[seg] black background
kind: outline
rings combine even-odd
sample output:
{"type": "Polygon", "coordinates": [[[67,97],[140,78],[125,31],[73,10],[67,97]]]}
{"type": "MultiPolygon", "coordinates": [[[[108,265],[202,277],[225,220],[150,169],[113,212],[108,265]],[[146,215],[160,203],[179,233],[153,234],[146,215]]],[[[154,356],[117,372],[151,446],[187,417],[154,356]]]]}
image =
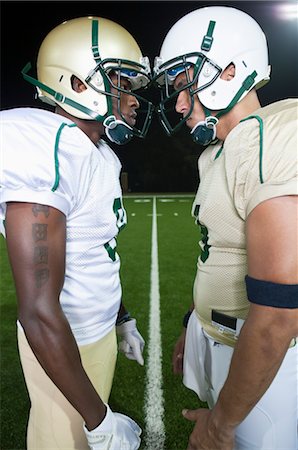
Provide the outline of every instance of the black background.
{"type": "MultiPolygon", "coordinates": [[[[162,41],[170,27],[181,17],[187,13],[200,7],[212,5],[222,5],[233,6],[246,12],[254,17],[262,27],[268,40],[270,63],[272,67],[271,81],[259,91],[260,102],[265,105],[273,101],[289,97],[296,97],[298,89],[297,28],[297,19],[285,20],[278,11],[279,5],[288,3],[297,4],[297,2],[263,1],[215,1],[51,1],[34,1],[30,2],[1,1],[1,109],[19,106],[42,106],[41,102],[34,100],[34,88],[23,80],[20,71],[28,61],[35,62],[39,46],[46,35],[50,30],[65,20],[86,15],[96,15],[111,19],[125,27],[134,37],[140,46],[144,55],[148,56],[152,62],[159,51],[162,41]]],[[[114,147],[123,165],[123,170],[128,173],[129,192],[195,192],[197,185],[197,157],[203,149],[192,142],[187,128],[174,137],[167,137],[155,118],[146,139],[135,139],[123,147],[114,147]]],[[[227,23],[227,29],[233,25],[227,23]]]]}

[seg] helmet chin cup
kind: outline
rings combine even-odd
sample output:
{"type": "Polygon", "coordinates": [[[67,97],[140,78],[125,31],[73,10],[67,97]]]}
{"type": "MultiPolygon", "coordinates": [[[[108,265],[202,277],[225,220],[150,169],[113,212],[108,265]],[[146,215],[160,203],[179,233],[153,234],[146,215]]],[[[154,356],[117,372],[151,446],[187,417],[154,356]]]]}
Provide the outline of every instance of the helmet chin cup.
{"type": "Polygon", "coordinates": [[[200,145],[205,146],[206,146],[212,142],[216,137],[216,126],[218,122],[217,118],[213,116],[209,116],[203,121],[198,122],[193,128],[191,131],[192,138],[194,142],[200,145]]]}
{"type": "Polygon", "coordinates": [[[105,128],[105,132],[110,141],[115,143],[119,145],[123,145],[129,142],[132,138],[134,136],[132,128],[127,124],[121,120],[117,120],[115,116],[109,116],[104,120],[103,124],[105,128]]]}

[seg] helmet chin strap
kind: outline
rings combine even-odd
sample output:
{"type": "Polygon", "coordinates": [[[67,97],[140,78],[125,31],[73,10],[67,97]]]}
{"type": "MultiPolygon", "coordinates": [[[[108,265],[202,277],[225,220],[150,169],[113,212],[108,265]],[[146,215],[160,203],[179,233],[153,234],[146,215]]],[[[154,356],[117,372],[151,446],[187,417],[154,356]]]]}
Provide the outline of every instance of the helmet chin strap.
{"type": "Polygon", "coordinates": [[[194,142],[204,146],[208,145],[211,142],[216,138],[216,126],[218,122],[217,118],[213,116],[208,116],[204,121],[200,121],[195,125],[191,131],[191,134],[194,142]]]}
{"type": "Polygon", "coordinates": [[[117,117],[111,115],[106,118],[103,123],[107,137],[113,142],[119,145],[122,145],[127,143],[131,140],[134,135],[131,127],[123,121],[115,118],[117,117]]]}
{"type": "Polygon", "coordinates": [[[210,111],[204,107],[204,110],[207,117],[206,117],[205,121],[199,121],[191,131],[192,136],[194,141],[195,142],[204,146],[208,145],[211,141],[215,139],[216,135],[216,126],[220,117],[225,114],[229,112],[238,102],[242,96],[246,91],[250,91],[254,84],[257,73],[258,72],[254,71],[246,77],[237,93],[235,95],[227,107],[221,110],[217,113],[216,117],[210,115],[210,111]]]}

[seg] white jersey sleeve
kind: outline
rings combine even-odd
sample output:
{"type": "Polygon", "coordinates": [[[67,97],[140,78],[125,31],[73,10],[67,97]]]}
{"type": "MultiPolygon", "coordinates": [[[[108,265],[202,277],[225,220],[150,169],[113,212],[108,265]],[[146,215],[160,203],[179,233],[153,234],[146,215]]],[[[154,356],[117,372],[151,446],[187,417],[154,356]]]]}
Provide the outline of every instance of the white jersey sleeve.
{"type": "MultiPolygon", "coordinates": [[[[54,207],[58,209],[67,215],[75,205],[80,193],[78,186],[77,179],[86,177],[84,171],[89,170],[88,158],[82,151],[82,146],[76,135],[71,129],[76,126],[72,122],[58,115],[43,110],[26,109],[22,109],[8,110],[1,113],[1,136],[2,140],[1,161],[1,207],[5,209],[5,203],[11,201],[39,203],[54,207]]],[[[1,215],[6,215],[4,210],[1,215]]]]}

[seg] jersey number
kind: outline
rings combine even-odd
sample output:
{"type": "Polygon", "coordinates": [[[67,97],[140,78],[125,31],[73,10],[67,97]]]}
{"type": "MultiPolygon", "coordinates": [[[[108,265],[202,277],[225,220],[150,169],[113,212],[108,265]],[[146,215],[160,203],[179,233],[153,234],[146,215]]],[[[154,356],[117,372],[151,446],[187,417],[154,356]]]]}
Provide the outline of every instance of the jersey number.
{"type": "Polygon", "coordinates": [[[208,243],[209,236],[208,235],[208,230],[206,226],[202,225],[199,221],[199,213],[200,205],[196,205],[194,211],[194,215],[196,219],[196,224],[200,227],[201,235],[201,239],[203,246],[201,253],[200,258],[203,263],[205,263],[209,256],[209,250],[211,246],[208,243]]]}
{"type": "MultiPolygon", "coordinates": [[[[115,198],[113,206],[113,210],[117,220],[116,224],[119,231],[120,232],[125,226],[127,222],[127,219],[126,212],[123,206],[121,198],[115,198]]],[[[104,246],[109,256],[112,261],[116,261],[117,257],[116,247],[117,245],[116,237],[106,243],[104,246]]]]}

